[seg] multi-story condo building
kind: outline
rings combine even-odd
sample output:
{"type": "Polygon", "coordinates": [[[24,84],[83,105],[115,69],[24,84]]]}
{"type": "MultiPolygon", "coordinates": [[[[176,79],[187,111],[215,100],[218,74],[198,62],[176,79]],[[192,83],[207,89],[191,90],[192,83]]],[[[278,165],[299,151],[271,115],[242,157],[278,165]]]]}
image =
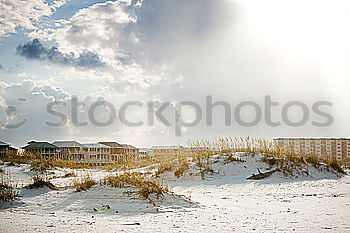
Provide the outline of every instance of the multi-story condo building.
{"type": "Polygon", "coordinates": [[[74,141],[56,141],[51,144],[60,148],[60,159],[67,160],[74,160],[79,161],[83,160],[87,158],[87,153],[88,151],[86,147],[78,142],[74,141]]]}
{"type": "Polygon", "coordinates": [[[108,146],[100,143],[87,143],[82,145],[86,148],[87,153],[83,162],[83,163],[87,163],[93,165],[103,165],[112,163],[111,156],[111,147],[108,146]]]}
{"type": "Polygon", "coordinates": [[[120,144],[117,142],[99,142],[99,143],[110,147],[111,149],[111,157],[112,161],[114,161],[118,163],[122,163],[127,161],[131,159],[137,159],[139,154],[139,149],[133,146],[125,144],[120,144]]]}
{"type": "Polygon", "coordinates": [[[10,144],[0,141],[0,157],[3,157],[8,155],[17,154],[17,149],[11,146],[10,144]]]}
{"type": "Polygon", "coordinates": [[[275,138],[274,141],[280,151],[286,153],[293,154],[310,155],[314,155],[325,158],[330,159],[334,159],[346,161],[350,160],[350,138],[275,138]]]}
{"type": "Polygon", "coordinates": [[[138,152],[139,156],[138,155],[139,159],[144,159],[148,158],[148,157],[150,154],[150,149],[146,148],[139,148],[139,154],[138,152]]]}
{"type": "Polygon", "coordinates": [[[79,163],[95,165],[103,165],[115,163],[124,163],[132,159],[138,159],[139,153],[139,149],[133,146],[125,144],[120,144],[116,142],[110,142],[88,143],[83,144],[76,141],[56,141],[52,143],[44,142],[38,142],[32,141],[27,145],[23,147],[25,153],[28,153],[38,155],[42,155],[51,157],[55,156],[57,158],[64,160],[70,160],[79,163]]]}
{"type": "Polygon", "coordinates": [[[39,155],[47,157],[57,157],[59,156],[61,151],[60,148],[54,145],[47,142],[41,142],[31,141],[25,146],[21,148],[24,149],[24,152],[30,154],[39,155]]]}

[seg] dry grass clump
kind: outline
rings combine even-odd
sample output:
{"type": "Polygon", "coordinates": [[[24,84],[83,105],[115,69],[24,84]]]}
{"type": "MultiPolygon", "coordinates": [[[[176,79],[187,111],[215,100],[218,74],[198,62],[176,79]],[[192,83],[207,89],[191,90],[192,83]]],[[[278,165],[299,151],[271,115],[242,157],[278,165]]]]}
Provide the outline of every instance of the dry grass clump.
{"type": "Polygon", "coordinates": [[[76,189],[76,192],[85,191],[89,189],[93,186],[97,184],[97,182],[90,177],[92,176],[86,176],[81,180],[79,180],[77,179],[73,181],[73,184],[76,189]]]}
{"type": "Polygon", "coordinates": [[[82,164],[78,163],[74,160],[63,160],[56,157],[46,157],[42,156],[39,154],[34,154],[24,153],[22,154],[14,154],[8,155],[0,159],[4,162],[9,162],[11,166],[12,165],[19,164],[30,164],[32,168],[32,170],[37,171],[43,171],[57,167],[66,168],[70,168],[74,169],[79,168],[87,168],[92,167],[87,164],[82,164]]]}
{"type": "Polygon", "coordinates": [[[83,164],[75,162],[77,161],[71,160],[67,160],[55,159],[51,159],[52,161],[52,167],[69,168],[73,169],[86,168],[91,168],[92,166],[88,164],[83,164]]]}
{"type": "Polygon", "coordinates": [[[170,193],[168,187],[162,185],[154,179],[147,179],[144,174],[136,172],[125,172],[121,174],[113,176],[110,176],[105,179],[104,183],[113,187],[120,188],[128,188],[127,194],[136,194],[142,198],[146,199],[150,199],[150,195],[155,195],[157,199],[161,197],[166,193],[170,193]]]}
{"type": "Polygon", "coordinates": [[[177,164],[176,161],[172,161],[170,162],[160,163],[157,170],[155,174],[156,177],[159,177],[159,175],[164,173],[166,172],[170,172],[174,170],[177,164]]]}
{"type": "Polygon", "coordinates": [[[39,160],[35,160],[31,162],[31,169],[32,171],[36,171],[43,172],[52,168],[53,168],[53,164],[51,160],[47,159],[37,159],[39,160]]]}
{"type": "Polygon", "coordinates": [[[201,177],[204,181],[205,178],[206,173],[207,174],[211,174],[211,175],[216,173],[212,167],[210,163],[205,163],[204,166],[200,166],[199,169],[199,173],[201,177]]]}
{"type": "Polygon", "coordinates": [[[196,167],[195,168],[199,170],[199,172],[198,174],[202,177],[200,178],[205,179],[205,175],[208,174],[212,174],[216,173],[213,168],[212,166],[212,162],[211,162],[209,157],[206,157],[204,158],[200,156],[199,156],[196,158],[197,160],[195,164],[196,167]]]}
{"type": "Polygon", "coordinates": [[[37,158],[31,162],[31,164],[32,170],[37,171],[43,171],[51,169],[58,167],[63,168],[69,168],[74,169],[83,168],[87,168],[92,167],[87,164],[81,164],[77,163],[73,160],[63,160],[55,158],[37,158]]]}
{"type": "Polygon", "coordinates": [[[2,201],[3,202],[9,202],[13,201],[17,196],[18,198],[18,192],[10,180],[3,175],[1,176],[0,185],[0,205],[2,201]]]}
{"type": "Polygon", "coordinates": [[[342,174],[347,174],[347,173],[341,165],[337,160],[330,160],[332,161],[328,161],[330,162],[328,163],[330,167],[334,169],[336,171],[342,174]]]}
{"type": "MultiPolygon", "coordinates": [[[[270,169],[274,168],[281,172],[284,176],[289,177],[294,177],[300,175],[304,175],[309,176],[309,169],[308,164],[312,161],[316,161],[315,159],[310,157],[310,158],[299,156],[279,156],[263,155],[260,160],[268,165],[270,169]]],[[[314,166],[317,167],[317,165],[315,162],[314,166]]]]}
{"type": "Polygon", "coordinates": [[[47,187],[50,189],[55,190],[59,190],[59,188],[52,184],[49,180],[50,179],[45,179],[44,177],[37,175],[36,175],[32,177],[32,180],[34,182],[28,185],[24,187],[26,188],[29,189],[36,189],[40,188],[47,187]]]}
{"type": "Polygon", "coordinates": [[[281,171],[284,176],[289,177],[296,177],[299,175],[306,176],[304,175],[309,176],[309,169],[308,164],[305,160],[304,158],[287,156],[286,157],[280,158],[275,161],[277,161],[276,166],[279,171],[281,171]]]}
{"type": "Polygon", "coordinates": [[[31,162],[33,158],[33,156],[29,154],[25,154],[21,155],[17,154],[9,154],[5,156],[0,159],[4,162],[8,162],[14,164],[27,164],[31,162]]]}
{"type": "Polygon", "coordinates": [[[189,170],[190,168],[189,162],[187,160],[183,160],[183,162],[182,160],[176,168],[174,172],[174,174],[178,179],[181,176],[183,176],[185,172],[189,170]]]}
{"type": "Polygon", "coordinates": [[[73,172],[66,172],[63,176],[63,178],[74,177],[76,177],[76,174],[73,172]]]}
{"type": "Polygon", "coordinates": [[[314,155],[308,155],[306,156],[302,156],[305,158],[305,162],[312,164],[314,167],[318,168],[321,163],[321,159],[318,157],[314,155]]]}
{"type": "Polygon", "coordinates": [[[212,169],[212,164],[211,157],[206,154],[199,153],[196,157],[192,154],[193,157],[182,158],[178,158],[172,161],[163,163],[160,163],[157,170],[154,175],[157,179],[160,175],[166,172],[175,172],[172,174],[178,178],[182,176],[188,171],[189,171],[191,167],[199,171],[198,173],[189,173],[192,175],[200,175],[204,180],[206,174],[214,174],[215,172],[213,168],[212,169]]]}
{"type": "Polygon", "coordinates": [[[271,156],[266,156],[266,155],[262,157],[261,160],[261,161],[267,163],[270,168],[274,166],[277,162],[277,159],[275,157],[271,156]]]}
{"type": "Polygon", "coordinates": [[[272,156],[266,155],[261,158],[261,161],[267,163],[270,169],[275,168],[282,172],[283,175],[288,176],[306,175],[309,176],[309,165],[311,165],[318,170],[322,171],[323,170],[331,171],[335,171],[341,174],[347,174],[343,168],[340,162],[336,160],[328,160],[312,155],[299,156],[299,155],[272,156]]]}
{"type": "Polygon", "coordinates": [[[225,158],[224,163],[225,164],[236,162],[245,162],[245,160],[240,157],[234,156],[234,154],[233,153],[229,153],[231,154],[227,154],[229,155],[225,158]]]}
{"type": "Polygon", "coordinates": [[[82,164],[78,163],[74,160],[63,160],[56,157],[45,157],[38,154],[22,153],[24,154],[10,154],[0,159],[4,162],[8,162],[12,164],[31,164],[32,169],[36,171],[42,171],[50,169],[57,167],[66,168],[70,168],[74,169],[79,168],[87,168],[92,167],[87,164],[82,164]]]}
{"type": "Polygon", "coordinates": [[[158,182],[155,180],[146,180],[148,181],[144,181],[137,186],[138,190],[139,189],[136,193],[140,196],[146,199],[149,199],[150,195],[152,194],[156,195],[156,198],[159,199],[159,198],[164,196],[164,194],[169,192],[169,191],[168,187],[163,186],[158,182]]]}

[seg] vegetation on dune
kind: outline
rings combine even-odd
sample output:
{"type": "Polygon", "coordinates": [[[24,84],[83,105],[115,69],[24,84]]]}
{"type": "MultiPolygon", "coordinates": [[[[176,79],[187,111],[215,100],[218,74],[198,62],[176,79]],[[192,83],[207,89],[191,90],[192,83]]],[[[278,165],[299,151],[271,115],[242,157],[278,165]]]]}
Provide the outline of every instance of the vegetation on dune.
{"type": "Polygon", "coordinates": [[[1,174],[0,183],[0,205],[2,201],[3,202],[10,202],[14,200],[14,199],[18,197],[18,192],[15,185],[11,182],[9,174],[1,174]]]}
{"type": "Polygon", "coordinates": [[[103,182],[105,184],[113,187],[130,189],[125,193],[130,194],[136,194],[140,197],[146,199],[150,199],[150,195],[155,195],[157,199],[164,196],[165,194],[170,192],[167,186],[162,185],[155,179],[147,178],[145,174],[137,172],[125,172],[119,175],[111,176],[107,177],[103,182]]]}
{"type": "Polygon", "coordinates": [[[34,171],[38,171],[43,172],[52,168],[53,166],[52,161],[47,159],[39,159],[35,160],[30,163],[31,167],[31,170],[34,171]]]}
{"type": "Polygon", "coordinates": [[[344,166],[340,165],[342,164],[340,163],[336,160],[332,160],[328,162],[329,166],[335,170],[336,171],[342,174],[346,174],[348,173],[344,170],[344,166]]]}
{"type": "Polygon", "coordinates": [[[157,170],[155,174],[156,177],[159,177],[159,175],[164,173],[167,172],[173,171],[177,165],[177,161],[172,161],[170,162],[166,162],[160,163],[157,170]]]}
{"type": "Polygon", "coordinates": [[[183,176],[187,170],[188,171],[190,168],[190,166],[189,161],[185,160],[183,160],[183,161],[179,163],[179,165],[175,168],[174,175],[175,176],[178,178],[181,176],[183,176]]]}
{"type": "Polygon", "coordinates": [[[63,176],[63,178],[74,177],[76,177],[76,174],[73,172],[66,172],[63,176]]]}
{"type": "Polygon", "coordinates": [[[73,182],[74,187],[76,188],[76,192],[85,191],[89,189],[93,186],[97,184],[97,182],[91,178],[91,176],[87,175],[89,176],[84,176],[81,180],[77,179],[76,178],[73,182]]]}
{"type": "Polygon", "coordinates": [[[347,174],[340,162],[336,160],[328,160],[320,158],[319,157],[310,155],[306,156],[291,155],[281,156],[270,156],[266,155],[261,158],[261,161],[266,163],[270,169],[274,168],[279,170],[284,176],[291,177],[301,175],[310,176],[309,171],[311,165],[318,170],[323,171],[328,171],[335,172],[341,174],[347,174]]]}
{"type": "Polygon", "coordinates": [[[309,176],[309,165],[313,165],[316,169],[330,171],[342,174],[347,174],[343,167],[348,167],[349,165],[342,161],[320,157],[313,155],[300,154],[293,152],[287,152],[283,150],[276,144],[274,142],[263,139],[253,139],[249,137],[243,138],[233,138],[229,137],[227,138],[220,138],[213,142],[205,141],[200,141],[190,142],[190,145],[196,148],[204,148],[208,151],[207,155],[198,157],[204,158],[208,156],[220,153],[221,154],[227,154],[228,156],[223,163],[236,162],[245,162],[242,158],[233,156],[233,153],[238,152],[243,152],[247,155],[254,155],[258,154],[262,155],[261,161],[267,163],[270,169],[275,168],[285,176],[293,176],[304,175],[309,176]]]}
{"type": "Polygon", "coordinates": [[[26,186],[25,187],[25,188],[30,189],[36,189],[46,187],[53,190],[59,190],[59,188],[54,185],[46,178],[39,175],[35,175],[33,176],[32,177],[32,183],[26,186]]]}
{"type": "Polygon", "coordinates": [[[245,162],[245,160],[243,158],[236,156],[232,153],[229,153],[227,157],[225,158],[224,163],[225,164],[237,162],[242,163],[240,162],[245,162]]]}
{"type": "Polygon", "coordinates": [[[8,162],[14,164],[28,164],[32,162],[35,158],[33,155],[27,154],[20,154],[22,155],[16,154],[11,153],[4,156],[0,159],[4,162],[8,162]]]}
{"type": "Polygon", "coordinates": [[[56,168],[58,167],[61,168],[69,168],[73,169],[86,168],[93,167],[86,164],[81,164],[77,163],[74,161],[66,160],[62,160],[55,158],[47,158],[37,157],[39,158],[35,158],[31,163],[30,162],[32,170],[37,171],[43,171],[56,168]]]}
{"type": "Polygon", "coordinates": [[[212,166],[212,163],[209,156],[202,156],[198,155],[196,158],[195,167],[199,172],[198,174],[200,175],[202,179],[205,179],[205,175],[207,174],[211,174],[211,175],[215,173],[215,172],[212,166]]]}

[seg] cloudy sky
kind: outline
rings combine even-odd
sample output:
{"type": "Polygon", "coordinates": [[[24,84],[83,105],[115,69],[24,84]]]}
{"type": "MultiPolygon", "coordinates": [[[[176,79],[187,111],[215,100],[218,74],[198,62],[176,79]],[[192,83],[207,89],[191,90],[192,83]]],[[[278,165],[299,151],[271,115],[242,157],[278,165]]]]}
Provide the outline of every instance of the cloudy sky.
{"type": "MultiPolygon", "coordinates": [[[[210,139],[227,136],[248,136],[270,138],[285,136],[326,137],[348,137],[350,130],[350,106],[348,102],[350,83],[350,3],[346,0],[137,0],[101,1],[83,0],[0,0],[0,140],[21,146],[30,140],[75,140],[83,142],[106,140],[111,140],[143,146],[185,143],[189,140],[200,139],[210,139]],[[181,135],[176,135],[176,102],[193,101],[202,108],[202,120],[190,127],[180,127],[181,135]],[[230,105],[231,121],[225,121],[225,107],[217,106],[213,109],[212,124],[207,125],[206,96],[211,96],[213,102],[224,101],[230,105]],[[100,101],[107,101],[114,106],[116,113],[103,106],[95,107],[94,118],[97,122],[113,121],[106,126],[98,126],[88,118],[89,109],[100,101]],[[157,111],[166,101],[171,103],[162,113],[170,124],[164,124],[155,117],[153,124],[148,102],[152,102],[157,111]],[[136,126],[124,124],[119,114],[122,105],[129,101],[140,101],[144,106],[130,106],[125,111],[127,120],[133,122],[144,121],[136,126]],[[250,126],[243,126],[237,119],[237,106],[244,101],[255,102],[262,111],[261,120],[253,106],[244,106],[238,112],[242,122],[255,122],[250,126]],[[287,115],[289,122],[301,122],[307,117],[304,123],[296,127],[284,122],[283,109],[291,101],[302,102],[307,108],[307,112],[299,105],[288,108],[287,115]],[[278,104],[267,114],[264,101],[267,95],[278,104]],[[326,101],[331,104],[320,106],[317,113],[312,106],[319,101],[326,101]],[[72,98],[80,102],[77,112],[72,109],[73,104],[72,98]],[[46,109],[51,103],[55,103],[53,114],[46,109]],[[273,125],[266,122],[267,117],[281,124],[273,125]],[[62,123],[58,126],[47,125],[48,123],[62,123]]],[[[192,107],[184,106],[181,117],[186,124],[194,121],[196,113],[192,107]]]]}

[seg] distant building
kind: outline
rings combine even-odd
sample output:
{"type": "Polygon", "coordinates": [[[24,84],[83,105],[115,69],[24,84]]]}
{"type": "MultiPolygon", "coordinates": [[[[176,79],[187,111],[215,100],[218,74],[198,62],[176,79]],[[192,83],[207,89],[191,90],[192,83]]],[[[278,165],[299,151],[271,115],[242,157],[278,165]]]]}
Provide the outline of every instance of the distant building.
{"type": "Polygon", "coordinates": [[[111,153],[112,161],[114,161],[118,163],[122,163],[127,161],[131,159],[135,159],[139,157],[138,156],[139,149],[133,146],[125,144],[121,144],[117,142],[100,142],[98,143],[103,144],[110,147],[111,149],[111,153]]]}
{"type": "Polygon", "coordinates": [[[48,157],[58,157],[60,154],[60,148],[54,145],[47,142],[40,142],[32,141],[27,143],[29,144],[21,148],[25,150],[23,151],[26,153],[37,155],[40,155],[48,157]]]}
{"type": "Polygon", "coordinates": [[[132,158],[135,159],[137,159],[139,155],[139,149],[134,146],[126,144],[121,144],[125,149],[127,151],[127,155],[132,158]]]}
{"type": "Polygon", "coordinates": [[[139,152],[138,152],[140,160],[141,159],[145,159],[149,157],[150,153],[150,149],[146,148],[139,148],[139,152]]]}
{"type": "Polygon", "coordinates": [[[120,144],[116,142],[108,142],[90,143],[86,143],[82,144],[78,142],[74,141],[56,141],[51,144],[59,147],[61,150],[60,158],[66,160],[75,160],[75,162],[80,163],[95,165],[103,165],[115,163],[121,163],[125,162],[129,159],[135,158],[138,154],[138,148],[125,144],[120,144]]]}
{"type": "Polygon", "coordinates": [[[60,158],[66,160],[71,160],[82,161],[86,159],[87,157],[87,151],[88,151],[86,147],[78,142],[74,141],[56,141],[52,143],[52,144],[60,148],[60,158]]]}
{"type": "Polygon", "coordinates": [[[346,161],[350,161],[350,139],[346,138],[277,138],[273,140],[282,152],[294,154],[315,155],[324,158],[330,159],[334,159],[346,161]]]}
{"type": "Polygon", "coordinates": [[[104,165],[112,163],[111,156],[111,147],[108,146],[101,143],[86,143],[82,145],[86,148],[87,148],[87,153],[84,162],[93,165],[104,165]]]}
{"type": "Polygon", "coordinates": [[[2,141],[0,141],[0,157],[4,157],[11,154],[17,154],[17,149],[13,147],[11,147],[11,145],[2,141]]]}

